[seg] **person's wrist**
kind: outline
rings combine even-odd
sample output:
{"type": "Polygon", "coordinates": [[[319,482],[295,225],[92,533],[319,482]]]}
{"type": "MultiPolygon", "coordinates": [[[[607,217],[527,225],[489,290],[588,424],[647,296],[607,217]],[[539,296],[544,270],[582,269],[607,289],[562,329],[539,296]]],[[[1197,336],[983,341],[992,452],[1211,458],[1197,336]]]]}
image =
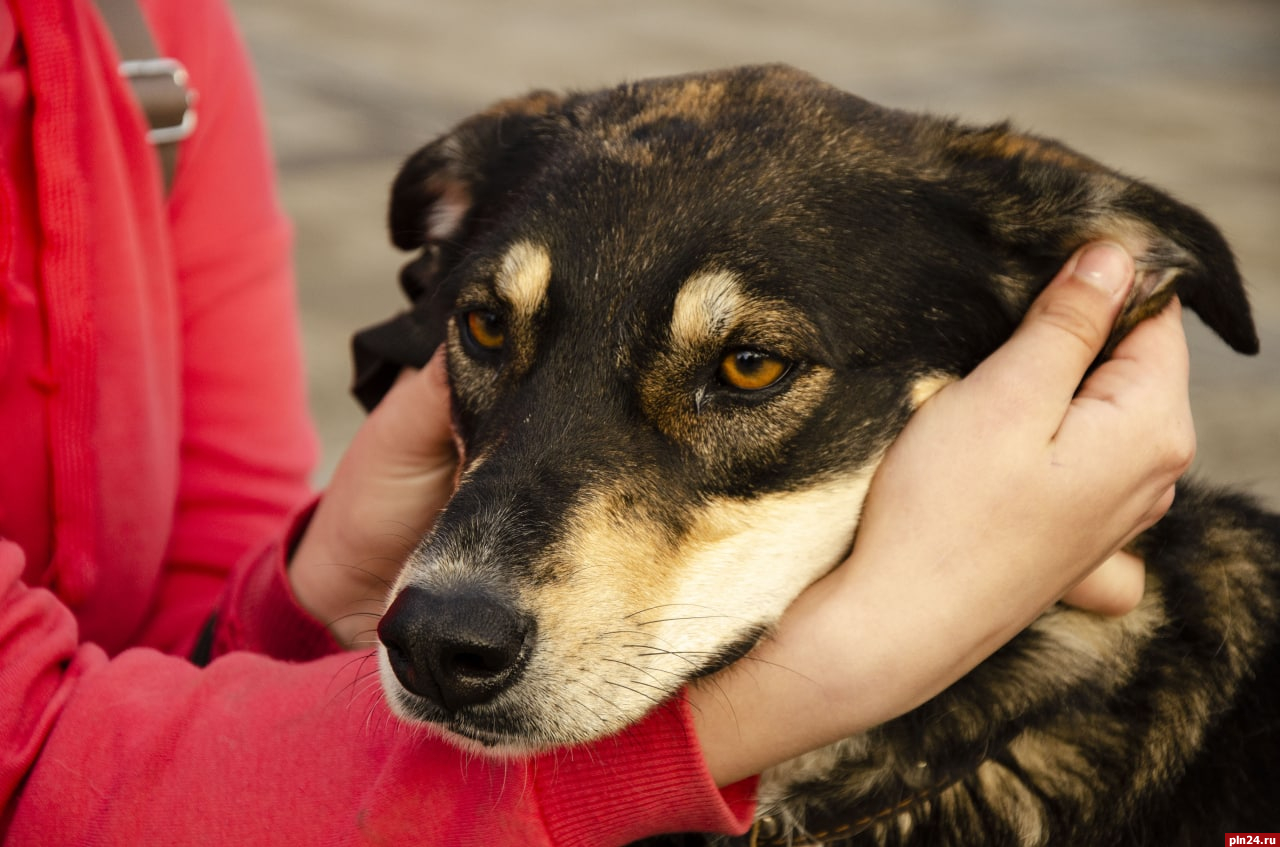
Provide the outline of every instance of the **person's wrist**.
{"type": "Polygon", "coordinates": [[[341,625],[341,616],[330,602],[331,594],[324,590],[323,580],[320,575],[323,568],[322,563],[336,561],[327,544],[319,538],[314,522],[297,542],[286,564],[286,573],[291,590],[297,603],[312,617],[327,628],[344,648],[349,643],[341,625]]]}
{"type": "Polygon", "coordinates": [[[333,513],[345,511],[340,503],[335,503],[328,493],[322,499],[306,532],[298,542],[289,561],[287,573],[296,601],[307,613],[327,628],[344,648],[350,648],[371,629],[368,617],[381,611],[381,597],[378,592],[387,586],[368,566],[372,550],[368,544],[362,546],[343,539],[343,522],[336,522],[333,513]]]}

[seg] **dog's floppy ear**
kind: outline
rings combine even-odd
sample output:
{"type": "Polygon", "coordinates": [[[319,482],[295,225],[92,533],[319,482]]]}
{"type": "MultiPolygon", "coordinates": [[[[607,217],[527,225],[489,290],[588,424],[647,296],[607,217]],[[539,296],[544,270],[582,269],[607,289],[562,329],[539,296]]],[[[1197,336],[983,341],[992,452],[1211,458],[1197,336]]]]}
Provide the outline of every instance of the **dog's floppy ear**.
{"type": "Polygon", "coordinates": [[[1147,185],[1114,172],[1056,142],[1014,132],[1005,124],[978,130],[966,130],[948,125],[944,169],[968,197],[977,197],[985,237],[1008,258],[1010,271],[997,281],[1004,301],[1018,317],[1073,251],[1093,240],[1113,240],[1125,246],[1136,259],[1137,279],[1104,355],[1139,321],[1158,312],[1175,294],[1235,350],[1249,355],[1258,352],[1258,341],[1244,286],[1231,251],[1221,233],[1202,214],[1147,185]]]}
{"type": "Polygon", "coordinates": [[[438,247],[450,241],[465,237],[472,212],[500,199],[500,195],[512,189],[524,171],[537,160],[539,130],[552,127],[545,118],[564,102],[563,96],[547,91],[536,91],[522,97],[503,100],[459,124],[455,129],[413,154],[402,167],[393,184],[389,212],[390,240],[402,250],[438,247]]]}
{"type": "Polygon", "coordinates": [[[523,97],[505,100],[461,123],[450,132],[414,153],[403,165],[392,186],[389,214],[391,242],[404,251],[420,251],[400,272],[400,285],[414,307],[389,320],[356,333],[352,343],[355,371],[353,393],[366,410],[371,410],[390,388],[403,366],[422,367],[444,339],[445,318],[435,293],[439,281],[458,260],[473,239],[493,217],[540,156],[539,127],[547,124],[543,119],[562,102],[561,96],[540,90],[523,97]]]}

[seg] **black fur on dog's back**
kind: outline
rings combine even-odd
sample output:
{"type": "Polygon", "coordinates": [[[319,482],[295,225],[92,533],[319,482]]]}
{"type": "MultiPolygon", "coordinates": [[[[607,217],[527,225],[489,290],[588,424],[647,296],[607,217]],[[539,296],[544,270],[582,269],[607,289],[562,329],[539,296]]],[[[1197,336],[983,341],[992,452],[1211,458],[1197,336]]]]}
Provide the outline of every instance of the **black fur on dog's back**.
{"type": "MultiPolygon", "coordinates": [[[[999,126],[978,128],[879,107],[787,68],[765,67],[651,81],[565,97],[543,92],[498,104],[410,157],[394,185],[390,219],[394,243],[418,254],[401,275],[414,310],[357,337],[357,394],[373,404],[402,364],[422,365],[449,331],[458,427],[470,460],[459,495],[409,565],[408,586],[439,587],[434,567],[530,617],[525,598],[574,577],[573,543],[562,514],[586,515],[603,491],[619,505],[600,520],[650,530],[673,550],[699,525],[690,515],[714,500],[750,507],[803,490],[815,479],[847,480],[869,471],[912,412],[921,383],[962,376],[1008,337],[1030,302],[1076,248],[1097,238],[1119,241],[1137,258],[1138,279],[1111,343],[1177,295],[1237,351],[1256,352],[1257,341],[1239,273],[1224,238],[1199,212],[1056,143],[999,126]],[[786,386],[752,399],[718,394],[676,366],[662,339],[682,286],[708,268],[731,275],[738,293],[785,319],[798,372],[825,377],[802,411],[784,404],[786,386]],[[545,296],[523,320],[524,342],[483,367],[467,360],[457,323],[513,255],[533,258],[545,296]]],[[[946,692],[898,720],[772,770],[763,777],[757,844],[849,843],[862,845],[1193,844],[1214,842],[1225,832],[1273,828],[1280,794],[1280,731],[1273,702],[1280,640],[1280,520],[1240,497],[1185,485],[1168,516],[1135,543],[1149,570],[1148,594],[1137,611],[1116,620],[1058,606],[946,692]]],[[[552,708],[529,699],[468,721],[463,709],[441,709],[404,697],[410,717],[444,722],[483,744],[528,732],[530,743],[566,743],[608,730],[612,713],[589,727],[525,723],[518,709],[552,708]]],[[[681,672],[647,681],[668,691],[739,656],[774,622],[762,618],[691,658],[681,672]]],[[[413,632],[412,608],[393,607],[402,629],[413,632]]]]}

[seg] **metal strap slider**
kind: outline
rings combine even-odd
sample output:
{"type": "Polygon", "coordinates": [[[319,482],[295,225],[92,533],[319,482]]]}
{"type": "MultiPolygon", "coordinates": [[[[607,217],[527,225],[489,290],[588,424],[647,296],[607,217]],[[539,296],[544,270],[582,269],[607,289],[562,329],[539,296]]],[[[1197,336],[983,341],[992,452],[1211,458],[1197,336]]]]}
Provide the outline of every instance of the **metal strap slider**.
{"type": "Polygon", "coordinates": [[[146,139],[154,146],[176,143],[188,137],[195,130],[197,93],[189,87],[189,73],[180,61],[170,58],[152,58],[137,60],[124,60],[119,65],[118,71],[134,88],[152,124],[146,139]]]}

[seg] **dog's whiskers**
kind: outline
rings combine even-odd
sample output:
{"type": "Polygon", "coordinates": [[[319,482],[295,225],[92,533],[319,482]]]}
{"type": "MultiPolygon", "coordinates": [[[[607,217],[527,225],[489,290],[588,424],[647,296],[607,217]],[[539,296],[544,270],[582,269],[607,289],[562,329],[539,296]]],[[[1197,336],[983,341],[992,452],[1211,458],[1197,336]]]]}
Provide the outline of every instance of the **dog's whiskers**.
{"type": "Polygon", "coordinates": [[[606,678],[601,681],[607,685],[611,685],[633,693],[647,700],[656,705],[661,703],[662,700],[624,684],[606,678]]]}
{"type": "Polygon", "coordinates": [[[643,608],[624,616],[624,621],[643,614],[660,609],[683,607],[709,611],[714,611],[714,607],[699,604],[685,603],[665,603],[643,608]]]}
{"type": "MultiPolygon", "coordinates": [[[[648,676],[656,682],[657,678],[652,671],[658,669],[653,669],[643,668],[633,663],[605,657],[602,661],[621,665],[632,669],[648,676]]],[[[653,685],[652,687],[664,690],[658,685],[653,685]]],[[[646,684],[642,683],[637,681],[637,684],[646,684]]]]}

